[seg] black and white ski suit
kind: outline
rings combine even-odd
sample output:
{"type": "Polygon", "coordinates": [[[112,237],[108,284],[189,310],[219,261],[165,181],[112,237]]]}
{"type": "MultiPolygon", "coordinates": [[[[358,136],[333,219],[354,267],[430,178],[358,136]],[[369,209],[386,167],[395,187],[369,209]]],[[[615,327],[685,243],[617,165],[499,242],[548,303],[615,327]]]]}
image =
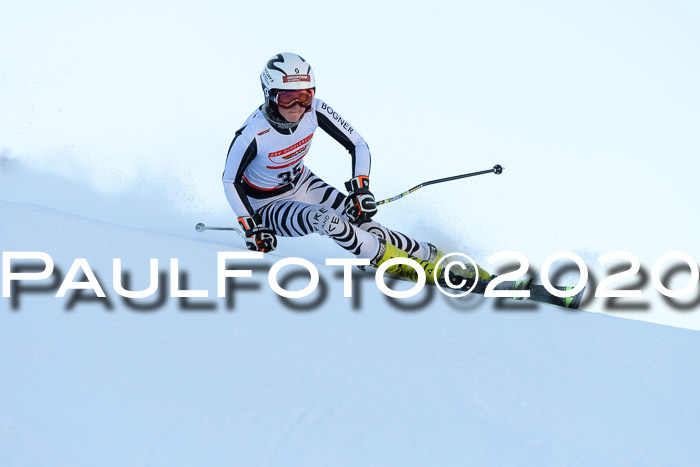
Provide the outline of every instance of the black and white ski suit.
{"type": "Polygon", "coordinates": [[[352,177],[363,175],[370,176],[370,152],[367,144],[357,131],[335,111],[323,101],[314,98],[310,111],[305,113],[298,125],[293,130],[278,130],[266,119],[261,107],[252,113],[236,134],[230,146],[222,179],[226,196],[234,212],[240,217],[259,213],[264,224],[281,237],[294,237],[317,233],[328,236],[345,249],[358,257],[372,259],[379,250],[379,237],[418,258],[426,258],[429,254],[429,244],[417,241],[399,232],[391,230],[372,220],[356,225],[351,224],[343,214],[345,195],[316,176],[304,165],[316,129],[320,127],[349,151],[352,157],[352,177]]]}

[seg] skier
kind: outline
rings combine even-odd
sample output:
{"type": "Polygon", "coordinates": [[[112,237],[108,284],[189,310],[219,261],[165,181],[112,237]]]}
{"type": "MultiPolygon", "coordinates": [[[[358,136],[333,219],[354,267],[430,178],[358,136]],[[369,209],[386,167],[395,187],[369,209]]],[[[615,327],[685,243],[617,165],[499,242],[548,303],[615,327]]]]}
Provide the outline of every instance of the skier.
{"type": "MultiPolygon", "coordinates": [[[[425,269],[427,282],[432,283],[435,264],[443,254],[432,244],[416,240],[404,234],[387,228],[372,219],[377,212],[376,200],[370,190],[370,152],[367,144],[357,131],[329,105],[315,97],[316,86],[313,70],[303,58],[293,53],[282,53],[270,58],[260,76],[266,102],[253,112],[237,132],[230,146],[222,179],[226,196],[245,233],[247,249],[269,253],[277,247],[277,236],[294,237],[317,233],[330,238],[357,257],[367,258],[375,268],[391,258],[401,257],[414,259],[425,269]],[[304,163],[304,158],[308,153],[315,131],[319,126],[352,155],[352,178],[344,184],[349,194],[343,194],[312,173],[304,163]]],[[[416,272],[406,265],[394,265],[387,271],[415,280],[416,272]]],[[[491,275],[479,268],[479,279],[490,279],[491,275]]],[[[461,272],[463,277],[475,277],[473,269],[461,272]]]]}

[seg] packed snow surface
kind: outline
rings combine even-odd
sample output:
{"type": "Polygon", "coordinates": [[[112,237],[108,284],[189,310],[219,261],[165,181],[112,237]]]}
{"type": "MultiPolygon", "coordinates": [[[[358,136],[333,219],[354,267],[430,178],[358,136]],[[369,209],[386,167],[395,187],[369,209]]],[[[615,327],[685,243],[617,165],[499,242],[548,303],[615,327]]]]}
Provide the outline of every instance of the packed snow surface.
{"type": "MultiPolygon", "coordinates": [[[[84,188],[66,183],[56,190],[66,210],[30,202],[0,200],[0,242],[3,251],[41,251],[50,254],[57,267],[52,277],[34,284],[24,283],[0,303],[0,463],[4,466],[112,466],[263,465],[267,466],[508,465],[695,465],[695,437],[700,425],[699,385],[700,341],[694,331],[582,311],[570,311],[549,307],[501,309],[498,301],[473,295],[462,300],[448,299],[430,289],[404,302],[392,302],[379,292],[371,276],[357,276],[353,298],[344,298],[340,270],[315,261],[326,289],[298,301],[283,302],[266,283],[269,267],[285,255],[269,255],[262,261],[231,262],[229,268],[253,267],[252,278],[235,280],[229,299],[216,298],[217,252],[242,252],[240,240],[230,233],[194,233],[194,222],[178,224],[178,213],[121,198],[85,196],[84,188]],[[148,287],[148,258],[157,258],[162,275],[157,295],[128,303],[114,292],[112,260],[119,257],[135,291],[148,287]],[[75,258],[85,258],[108,298],[99,301],[92,290],[70,290],[63,299],[54,296],[75,258]],[[208,298],[168,299],[171,257],[179,259],[180,289],[207,290],[208,298]],[[157,227],[159,218],[170,219],[171,225],[157,227]],[[131,222],[118,217],[131,211],[131,222]]],[[[27,182],[30,176],[18,169],[4,181],[27,182]]],[[[306,286],[306,274],[288,281],[289,290],[306,286]]],[[[282,252],[296,240],[284,240],[282,252]]],[[[303,239],[298,247],[311,249],[303,239]]]]}

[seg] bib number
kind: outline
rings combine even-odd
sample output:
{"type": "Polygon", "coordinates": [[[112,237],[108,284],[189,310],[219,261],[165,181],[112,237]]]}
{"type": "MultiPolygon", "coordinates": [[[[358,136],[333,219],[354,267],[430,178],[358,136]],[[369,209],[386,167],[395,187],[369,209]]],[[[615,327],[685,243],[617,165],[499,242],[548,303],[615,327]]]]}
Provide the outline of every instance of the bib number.
{"type": "Polygon", "coordinates": [[[301,173],[302,169],[301,164],[297,164],[299,165],[294,166],[292,170],[286,171],[281,173],[276,176],[280,180],[280,184],[283,185],[291,183],[293,179],[297,177],[301,173]]]}

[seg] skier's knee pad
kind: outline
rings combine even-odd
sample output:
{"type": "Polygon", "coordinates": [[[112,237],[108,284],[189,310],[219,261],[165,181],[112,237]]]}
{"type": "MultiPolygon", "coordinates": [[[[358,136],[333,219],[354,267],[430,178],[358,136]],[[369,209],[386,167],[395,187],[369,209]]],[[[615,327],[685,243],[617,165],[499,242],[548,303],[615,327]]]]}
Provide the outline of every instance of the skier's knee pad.
{"type": "Polygon", "coordinates": [[[311,208],[309,215],[309,221],[315,231],[322,235],[328,236],[332,236],[342,230],[344,230],[342,224],[347,221],[342,218],[338,213],[330,209],[323,207],[311,208]]]}

